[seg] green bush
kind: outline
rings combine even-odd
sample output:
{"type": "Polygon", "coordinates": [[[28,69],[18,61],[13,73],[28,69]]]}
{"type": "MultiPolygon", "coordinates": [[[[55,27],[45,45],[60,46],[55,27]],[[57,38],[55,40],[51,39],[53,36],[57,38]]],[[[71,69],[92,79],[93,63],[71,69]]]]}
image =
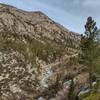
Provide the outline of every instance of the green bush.
{"type": "Polygon", "coordinates": [[[100,93],[92,93],[91,95],[83,99],[84,100],[100,100],[100,93]]]}

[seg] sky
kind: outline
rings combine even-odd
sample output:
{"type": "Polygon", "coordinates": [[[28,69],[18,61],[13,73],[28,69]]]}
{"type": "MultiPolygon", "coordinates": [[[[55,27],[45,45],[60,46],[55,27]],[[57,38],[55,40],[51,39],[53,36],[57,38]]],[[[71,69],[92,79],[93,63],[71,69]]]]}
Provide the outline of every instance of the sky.
{"type": "Polygon", "coordinates": [[[100,19],[100,0],[0,0],[0,3],[3,3],[11,5],[24,10],[31,11],[41,11],[47,15],[49,17],[55,21],[59,23],[71,31],[73,31],[79,33],[84,33],[84,25],[86,22],[86,20],[88,16],[92,16],[97,23],[97,27],[100,28],[99,17],[100,19]]]}

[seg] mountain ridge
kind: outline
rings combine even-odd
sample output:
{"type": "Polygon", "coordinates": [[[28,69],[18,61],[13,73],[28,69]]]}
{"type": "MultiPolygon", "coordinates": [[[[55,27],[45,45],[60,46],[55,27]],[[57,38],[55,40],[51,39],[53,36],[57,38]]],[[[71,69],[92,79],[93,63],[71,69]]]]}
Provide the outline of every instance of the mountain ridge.
{"type": "Polygon", "coordinates": [[[56,73],[57,70],[62,70],[61,76],[60,80],[68,73],[66,69],[70,72],[71,72],[75,69],[67,62],[70,60],[64,61],[63,60],[63,64],[56,65],[55,67],[53,66],[47,66],[50,64],[58,62],[62,62],[61,61],[65,55],[71,56],[77,53],[79,49],[79,47],[78,49],[80,39],[80,35],[74,33],[65,28],[61,25],[55,22],[47,16],[41,12],[29,12],[18,9],[15,7],[3,4],[0,4],[0,66],[1,70],[0,75],[0,87],[1,89],[0,94],[0,99],[3,100],[30,100],[34,99],[34,97],[38,96],[43,92],[45,88],[47,88],[53,84],[55,84],[57,77],[58,74],[51,78],[51,74],[56,73]]]}

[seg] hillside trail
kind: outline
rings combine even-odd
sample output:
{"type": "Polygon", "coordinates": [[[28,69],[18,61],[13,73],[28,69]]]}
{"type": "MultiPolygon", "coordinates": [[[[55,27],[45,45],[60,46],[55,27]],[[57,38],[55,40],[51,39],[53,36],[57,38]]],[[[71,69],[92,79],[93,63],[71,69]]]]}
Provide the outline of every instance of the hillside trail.
{"type": "Polygon", "coordinates": [[[44,66],[45,67],[55,66],[60,64],[67,59],[71,59],[70,58],[78,56],[78,53],[74,54],[70,56],[66,55],[61,59],[58,61],[52,63],[44,66]]]}

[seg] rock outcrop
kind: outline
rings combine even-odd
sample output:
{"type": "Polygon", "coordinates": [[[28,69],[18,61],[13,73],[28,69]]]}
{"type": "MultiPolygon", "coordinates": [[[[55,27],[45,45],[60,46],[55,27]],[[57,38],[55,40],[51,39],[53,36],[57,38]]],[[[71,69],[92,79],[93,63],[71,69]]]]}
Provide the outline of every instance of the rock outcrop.
{"type": "Polygon", "coordinates": [[[56,76],[55,74],[53,78],[50,78],[49,83],[48,83],[47,79],[55,72],[62,69],[62,68],[58,66],[62,66],[66,63],[64,63],[65,59],[62,63],[63,57],[73,55],[78,52],[78,46],[80,39],[80,35],[77,34],[72,32],[55,22],[51,20],[51,19],[41,12],[30,12],[24,11],[8,5],[2,4],[0,4],[0,100],[34,100],[34,98],[42,93],[44,88],[48,88],[49,85],[54,83],[55,81],[56,76]],[[52,63],[56,63],[58,62],[62,62],[58,64],[54,64],[55,68],[53,66],[49,66],[47,65],[52,65],[52,63]]]}

